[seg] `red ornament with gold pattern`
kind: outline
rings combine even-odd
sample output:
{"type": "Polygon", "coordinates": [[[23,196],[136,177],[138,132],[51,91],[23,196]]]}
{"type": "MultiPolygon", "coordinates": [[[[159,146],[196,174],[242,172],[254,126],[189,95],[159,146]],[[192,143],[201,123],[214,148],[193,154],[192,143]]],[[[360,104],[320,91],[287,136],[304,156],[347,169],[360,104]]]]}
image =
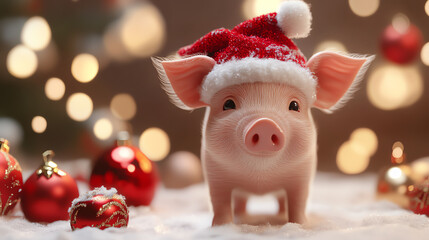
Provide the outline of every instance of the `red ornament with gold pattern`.
{"type": "Polygon", "coordinates": [[[23,182],[22,173],[21,167],[18,162],[13,156],[9,154],[9,150],[8,141],[2,138],[0,140],[0,215],[5,215],[9,213],[15,206],[19,200],[21,195],[23,182]]]}
{"type": "Polygon", "coordinates": [[[159,179],[158,173],[155,165],[137,148],[130,145],[128,133],[122,132],[118,138],[117,143],[111,148],[104,152],[96,162],[91,175],[90,181],[90,185],[92,188],[104,186],[108,188],[116,188],[119,194],[124,195],[127,204],[132,206],[149,205],[153,199],[159,179]]]}
{"type": "Polygon", "coordinates": [[[81,195],[81,196],[73,201],[69,210],[70,216],[70,223],[72,230],[88,227],[93,227],[101,229],[112,227],[122,228],[128,226],[129,212],[123,196],[119,195],[114,188],[108,190],[104,187],[100,187],[81,195]]]}
{"type": "Polygon", "coordinates": [[[410,208],[414,213],[419,214],[425,215],[429,217],[429,178],[426,178],[424,181],[419,184],[413,186],[409,186],[409,190],[408,195],[410,198],[410,208]]]}
{"type": "Polygon", "coordinates": [[[43,153],[44,164],[29,177],[24,184],[21,205],[22,210],[25,216],[29,221],[36,222],[44,222],[48,223],[60,220],[68,220],[69,218],[68,209],[75,198],[79,196],[78,188],[75,180],[70,175],[58,168],[57,164],[52,161],[54,155],[54,151],[48,150],[43,153]]]}

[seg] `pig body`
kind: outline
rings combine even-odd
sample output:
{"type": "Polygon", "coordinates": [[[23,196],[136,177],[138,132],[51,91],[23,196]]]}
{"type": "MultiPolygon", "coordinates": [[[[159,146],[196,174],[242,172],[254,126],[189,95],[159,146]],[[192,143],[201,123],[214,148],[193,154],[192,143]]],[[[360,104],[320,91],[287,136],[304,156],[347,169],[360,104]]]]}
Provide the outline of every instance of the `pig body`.
{"type": "Polygon", "coordinates": [[[332,52],[317,53],[307,61],[297,47],[289,38],[306,37],[310,31],[311,17],[308,5],[301,1],[291,1],[282,2],[278,13],[271,13],[243,22],[231,30],[225,29],[217,29],[204,36],[191,45],[179,50],[180,59],[174,60],[153,59],[163,86],[173,103],[183,109],[207,108],[203,124],[201,154],[205,176],[208,183],[214,215],[213,226],[234,222],[234,215],[244,215],[246,211],[247,194],[233,194],[238,191],[254,194],[263,194],[273,192],[283,192],[278,195],[279,215],[284,215],[287,222],[305,223],[305,210],[310,186],[316,167],[316,131],[311,113],[313,107],[330,112],[342,106],[356,89],[373,57],[357,56],[349,56],[332,52]]]}
{"type": "MultiPolygon", "coordinates": [[[[310,110],[311,104],[298,89],[284,84],[268,83],[247,83],[233,86],[218,92],[213,98],[210,106],[207,110],[203,126],[202,153],[202,159],[207,181],[209,185],[214,214],[213,224],[217,225],[231,222],[233,218],[233,213],[242,214],[245,208],[246,198],[242,197],[233,204],[234,199],[232,195],[233,191],[239,189],[250,193],[261,194],[282,190],[286,193],[287,201],[283,196],[279,196],[279,206],[280,214],[285,214],[285,209],[289,209],[287,220],[292,222],[303,223],[305,219],[305,209],[310,183],[316,167],[316,133],[310,110]],[[253,149],[246,146],[245,139],[253,123],[259,119],[270,119],[277,124],[284,139],[282,145],[276,152],[269,149],[253,149]],[[234,99],[236,109],[224,111],[222,107],[226,99],[234,99]],[[296,101],[300,103],[300,112],[287,109],[291,101],[296,101]],[[230,208],[234,205],[235,211],[230,208]]],[[[268,141],[272,141],[270,137],[258,141],[268,141]]]]}

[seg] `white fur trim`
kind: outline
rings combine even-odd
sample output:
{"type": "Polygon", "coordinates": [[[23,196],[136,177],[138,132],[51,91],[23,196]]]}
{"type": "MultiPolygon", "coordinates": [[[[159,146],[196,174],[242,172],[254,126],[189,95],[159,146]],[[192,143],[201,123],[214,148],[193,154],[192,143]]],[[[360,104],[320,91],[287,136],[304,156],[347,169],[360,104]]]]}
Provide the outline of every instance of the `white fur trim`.
{"type": "Polygon", "coordinates": [[[311,30],[311,26],[312,16],[309,7],[305,2],[297,0],[291,1],[286,1],[281,4],[277,12],[277,21],[279,26],[283,31],[287,37],[292,38],[303,38],[308,36],[311,30]]]}
{"type": "Polygon", "coordinates": [[[301,90],[307,97],[311,105],[315,99],[315,92],[317,83],[309,69],[302,67],[296,63],[291,61],[282,61],[274,59],[264,59],[248,57],[240,60],[233,60],[220,64],[216,64],[212,71],[206,76],[201,87],[200,92],[202,101],[209,104],[214,94],[228,86],[245,83],[263,82],[284,83],[289,84],[301,90]]]}

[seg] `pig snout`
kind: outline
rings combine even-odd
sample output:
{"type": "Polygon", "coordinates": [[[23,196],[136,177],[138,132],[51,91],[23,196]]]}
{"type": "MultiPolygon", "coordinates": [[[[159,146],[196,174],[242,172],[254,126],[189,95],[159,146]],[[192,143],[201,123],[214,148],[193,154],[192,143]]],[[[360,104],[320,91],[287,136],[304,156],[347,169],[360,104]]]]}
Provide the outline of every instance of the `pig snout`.
{"type": "Polygon", "coordinates": [[[262,152],[276,152],[282,149],[284,144],[284,135],[282,129],[272,120],[268,118],[261,118],[251,122],[248,126],[245,131],[245,137],[244,142],[247,149],[251,152],[257,153],[262,152]]]}

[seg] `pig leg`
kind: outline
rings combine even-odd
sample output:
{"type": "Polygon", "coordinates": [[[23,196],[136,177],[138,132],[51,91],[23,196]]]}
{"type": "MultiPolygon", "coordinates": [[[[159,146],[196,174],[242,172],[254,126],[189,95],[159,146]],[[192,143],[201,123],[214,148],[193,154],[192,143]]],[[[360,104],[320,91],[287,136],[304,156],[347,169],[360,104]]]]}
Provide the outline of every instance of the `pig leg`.
{"type": "Polygon", "coordinates": [[[287,207],[286,203],[287,205],[286,197],[285,195],[281,195],[277,197],[278,204],[279,208],[278,213],[280,216],[285,217],[287,218],[286,213],[287,208],[285,207],[287,207]]]}
{"type": "Polygon", "coordinates": [[[236,216],[240,216],[245,215],[246,211],[247,197],[243,196],[235,196],[234,199],[234,215],[236,216]]]}
{"type": "Polygon", "coordinates": [[[289,218],[289,222],[291,222],[301,224],[305,223],[306,219],[305,212],[307,201],[308,194],[308,190],[301,190],[303,189],[297,190],[296,188],[288,191],[287,192],[288,210],[289,218]]]}
{"type": "Polygon", "coordinates": [[[214,215],[212,223],[212,226],[221,225],[225,224],[232,223],[233,219],[232,217],[231,194],[232,190],[223,188],[225,186],[219,187],[219,186],[216,188],[210,187],[210,192],[214,215]]]}

